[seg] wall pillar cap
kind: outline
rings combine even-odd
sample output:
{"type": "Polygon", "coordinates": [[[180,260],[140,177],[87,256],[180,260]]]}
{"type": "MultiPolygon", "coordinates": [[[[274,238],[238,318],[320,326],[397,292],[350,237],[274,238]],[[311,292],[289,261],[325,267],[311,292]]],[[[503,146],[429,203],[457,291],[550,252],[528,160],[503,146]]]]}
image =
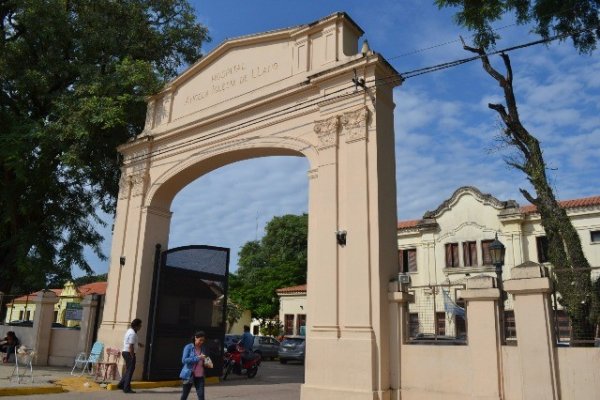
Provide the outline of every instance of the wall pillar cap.
{"type": "Polygon", "coordinates": [[[468,278],[466,281],[466,290],[477,289],[481,289],[496,288],[496,280],[494,277],[486,275],[479,275],[468,278]]]}
{"type": "Polygon", "coordinates": [[[54,304],[59,302],[59,299],[57,295],[53,291],[47,290],[43,290],[39,292],[38,293],[37,295],[34,299],[34,303],[39,304],[54,304]]]}
{"type": "Polygon", "coordinates": [[[414,295],[406,292],[394,292],[388,293],[388,299],[390,302],[403,303],[414,303],[414,295]]]}
{"type": "Polygon", "coordinates": [[[547,277],[548,275],[548,271],[546,267],[538,263],[532,261],[528,261],[511,269],[511,279],[527,279],[547,277]]]}

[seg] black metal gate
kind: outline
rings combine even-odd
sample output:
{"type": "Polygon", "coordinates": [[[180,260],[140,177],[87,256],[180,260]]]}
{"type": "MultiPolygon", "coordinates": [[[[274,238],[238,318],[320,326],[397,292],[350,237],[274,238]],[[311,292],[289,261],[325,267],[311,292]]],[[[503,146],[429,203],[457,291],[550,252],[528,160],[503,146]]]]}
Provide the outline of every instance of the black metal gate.
{"type": "Polygon", "coordinates": [[[222,372],[223,341],[225,332],[226,320],[227,285],[229,256],[229,249],[211,246],[197,245],[181,247],[162,252],[158,244],[156,251],[152,293],[148,325],[148,333],[144,367],[144,379],[149,380],[163,380],[178,379],[182,365],[181,360],[183,347],[192,341],[192,336],[195,331],[202,330],[207,334],[206,346],[215,368],[206,370],[206,376],[220,376],[222,372]]]}

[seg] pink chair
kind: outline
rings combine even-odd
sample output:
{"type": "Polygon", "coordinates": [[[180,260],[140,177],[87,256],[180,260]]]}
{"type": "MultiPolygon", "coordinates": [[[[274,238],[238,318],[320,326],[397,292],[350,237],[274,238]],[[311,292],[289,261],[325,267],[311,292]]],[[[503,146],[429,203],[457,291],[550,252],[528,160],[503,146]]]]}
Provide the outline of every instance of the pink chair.
{"type": "Polygon", "coordinates": [[[99,362],[98,361],[95,376],[95,380],[102,376],[102,382],[106,382],[109,377],[111,381],[112,380],[116,380],[118,375],[120,379],[120,375],[118,369],[118,363],[121,353],[118,349],[108,348],[106,350],[106,360],[99,362]]]}

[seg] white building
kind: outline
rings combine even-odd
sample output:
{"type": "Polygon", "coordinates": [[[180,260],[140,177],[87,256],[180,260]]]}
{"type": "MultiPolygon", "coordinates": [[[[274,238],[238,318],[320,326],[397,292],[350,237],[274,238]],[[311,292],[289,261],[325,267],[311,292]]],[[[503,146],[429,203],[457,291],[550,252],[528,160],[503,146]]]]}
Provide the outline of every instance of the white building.
{"type": "MultiPolygon", "coordinates": [[[[409,307],[412,333],[433,333],[443,335],[460,335],[465,328],[462,320],[455,311],[460,311],[460,293],[466,277],[475,274],[488,274],[495,276],[495,267],[491,264],[489,246],[496,236],[506,247],[503,279],[510,279],[510,269],[527,262],[547,264],[547,239],[535,206],[529,205],[521,208],[515,200],[501,201],[489,194],[484,194],[474,187],[461,187],[433,211],[427,211],[420,220],[398,222],[399,271],[410,277],[410,283],[415,295],[415,303],[409,307]]],[[[579,234],[584,252],[592,267],[600,267],[600,196],[560,202],[579,234]]],[[[506,307],[509,311],[512,307],[509,297],[506,307]]],[[[600,271],[594,270],[593,274],[597,276],[600,271]]],[[[511,319],[510,310],[506,318],[511,319]]]]}
{"type": "Polygon", "coordinates": [[[306,317],[306,301],[307,285],[300,285],[291,287],[281,288],[276,290],[280,302],[279,315],[279,319],[283,324],[283,335],[305,335],[306,317]]]}
{"type": "MultiPolygon", "coordinates": [[[[418,333],[459,336],[466,330],[465,319],[460,317],[462,303],[460,295],[466,277],[478,274],[488,274],[495,277],[495,267],[491,264],[489,245],[497,235],[506,248],[503,279],[509,279],[511,268],[529,261],[547,265],[547,244],[544,230],[535,206],[529,205],[521,207],[515,200],[502,201],[489,194],[483,194],[475,187],[461,187],[433,211],[427,211],[421,220],[399,221],[397,233],[399,256],[399,272],[408,277],[416,301],[409,306],[410,336],[414,336],[418,333]]],[[[592,267],[600,268],[600,196],[561,201],[580,237],[584,253],[592,267]]],[[[279,317],[287,334],[297,334],[306,320],[305,307],[306,285],[277,289],[281,304],[279,317]]],[[[506,304],[509,338],[512,305],[509,297],[506,304]]],[[[562,312],[557,313],[562,328],[568,329],[568,322],[562,312]]],[[[599,276],[600,269],[594,269],[593,276],[599,276]]],[[[561,335],[568,336],[565,331],[561,335]]]]}

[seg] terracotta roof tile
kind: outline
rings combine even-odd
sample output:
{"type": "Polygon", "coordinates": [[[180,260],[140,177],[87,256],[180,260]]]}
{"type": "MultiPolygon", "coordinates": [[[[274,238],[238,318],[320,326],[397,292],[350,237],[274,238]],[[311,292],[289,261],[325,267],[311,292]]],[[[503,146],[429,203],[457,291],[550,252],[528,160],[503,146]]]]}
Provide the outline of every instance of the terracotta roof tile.
{"type": "MultiPolygon", "coordinates": [[[[582,207],[595,206],[600,206],[600,195],[591,197],[559,201],[559,203],[562,207],[566,209],[570,209],[582,207]]],[[[534,205],[528,205],[520,208],[521,213],[529,214],[537,212],[537,207],[534,205]]]]}
{"type": "Polygon", "coordinates": [[[107,283],[107,282],[103,281],[105,282],[95,282],[80,286],[78,288],[79,293],[83,296],[94,294],[104,295],[106,293],[107,283]]]}
{"type": "Polygon", "coordinates": [[[300,285],[289,287],[281,288],[275,291],[279,294],[285,294],[301,292],[306,292],[307,290],[307,286],[305,283],[304,285],[300,285]]]}
{"type": "Polygon", "coordinates": [[[397,225],[397,229],[402,229],[413,228],[417,226],[420,221],[421,220],[406,220],[404,221],[398,221],[397,225]]]}

